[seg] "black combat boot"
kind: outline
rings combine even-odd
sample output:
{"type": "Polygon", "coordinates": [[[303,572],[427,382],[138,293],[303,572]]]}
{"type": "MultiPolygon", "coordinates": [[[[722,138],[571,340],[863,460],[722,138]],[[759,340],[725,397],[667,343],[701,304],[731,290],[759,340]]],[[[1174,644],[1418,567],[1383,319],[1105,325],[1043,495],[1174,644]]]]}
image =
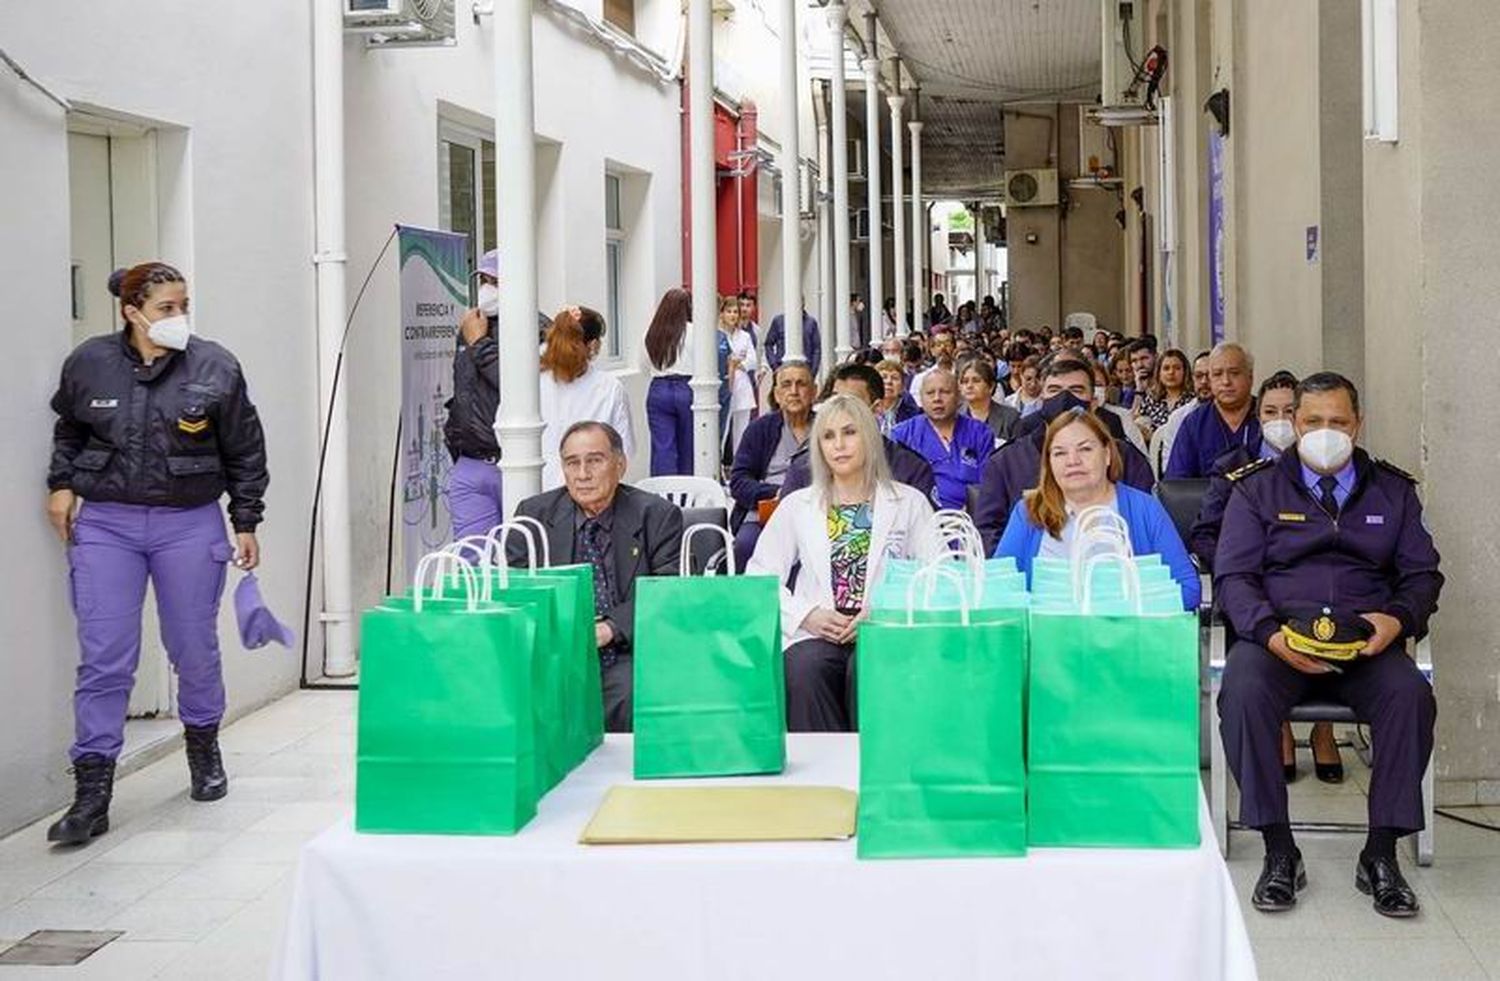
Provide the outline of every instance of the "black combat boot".
{"type": "Polygon", "coordinates": [[[185,726],[186,752],[190,770],[191,785],[190,796],[194,801],[212,801],[222,798],[227,794],[228,782],[223,766],[217,739],[218,725],[199,727],[185,726]]]}
{"type": "Polygon", "coordinates": [[[109,830],[108,810],[111,800],[116,761],[97,754],[87,754],[74,761],[75,800],[66,813],[48,829],[47,841],[71,845],[82,845],[109,830]]]}

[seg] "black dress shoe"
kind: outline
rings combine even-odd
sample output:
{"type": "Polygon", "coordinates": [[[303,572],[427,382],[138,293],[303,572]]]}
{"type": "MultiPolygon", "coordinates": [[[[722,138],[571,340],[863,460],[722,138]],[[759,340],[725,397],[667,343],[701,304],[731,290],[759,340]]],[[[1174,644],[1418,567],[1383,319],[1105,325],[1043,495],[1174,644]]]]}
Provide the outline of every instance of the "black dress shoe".
{"type": "Polygon", "coordinates": [[[1296,781],[1298,774],[1298,769],[1295,762],[1283,763],[1283,770],[1285,782],[1289,784],[1296,781]]]}
{"type": "Polygon", "coordinates": [[[1330,784],[1338,784],[1344,781],[1344,769],[1340,752],[1336,742],[1332,747],[1335,760],[1329,764],[1318,760],[1318,749],[1317,740],[1311,740],[1315,774],[1319,781],[1330,784]]]}
{"type": "Polygon", "coordinates": [[[1320,781],[1329,784],[1338,784],[1344,781],[1344,768],[1342,762],[1328,763],[1319,762],[1314,760],[1316,778],[1320,781]]]}
{"type": "Polygon", "coordinates": [[[1408,918],[1418,914],[1420,905],[1415,893],[1407,883],[1395,859],[1382,856],[1371,858],[1361,855],[1357,867],[1355,884],[1359,892],[1372,897],[1374,910],[1385,916],[1395,918],[1408,918]]]}
{"type": "Polygon", "coordinates": [[[1306,887],[1307,882],[1304,864],[1299,849],[1288,852],[1268,852],[1264,858],[1263,869],[1252,895],[1252,905],[1258,910],[1265,912],[1278,912],[1291,909],[1296,903],[1296,892],[1306,887]]]}

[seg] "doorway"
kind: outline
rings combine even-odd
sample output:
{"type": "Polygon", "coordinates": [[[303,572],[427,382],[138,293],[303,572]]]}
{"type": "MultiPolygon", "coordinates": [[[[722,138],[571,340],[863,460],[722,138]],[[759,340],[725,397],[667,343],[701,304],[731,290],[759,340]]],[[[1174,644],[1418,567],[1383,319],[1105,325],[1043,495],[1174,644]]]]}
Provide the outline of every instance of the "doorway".
{"type": "MultiPolygon", "coordinates": [[[[118,302],[108,292],[108,279],[115,269],[158,258],[161,239],[158,202],[157,130],[149,125],[85,112],[70,113],[68,120],[72,313],[72,334],[75,345],[91,337],[119,330],[118,302]]],[[[127,713],[131,719],[164,719],[175,715],[175,682],[161,640],[154,596],[149,593],[143,614],[141,658],[127,713]]]]}

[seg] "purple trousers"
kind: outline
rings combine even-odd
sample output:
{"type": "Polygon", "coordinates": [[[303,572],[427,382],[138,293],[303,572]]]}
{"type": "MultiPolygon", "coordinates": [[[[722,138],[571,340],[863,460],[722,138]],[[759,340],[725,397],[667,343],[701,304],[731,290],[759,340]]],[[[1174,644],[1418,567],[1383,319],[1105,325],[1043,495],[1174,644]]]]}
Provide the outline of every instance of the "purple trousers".
{"type": "Polygon", "coordinates": [[[493,463],[473,458],[460,456],[450,472],[448,484],[448,504],[454,541],[474,535],[484,536],[503,521],[501,476],[497,466],[493,463]]]}
{"type": "Polygon", "coordinates": [[[159,613],[162,640],[178,679],[178,715],[186,726],[218,725],[225,711],[225,698],[216,620],[233,549],[226,535],[223,515],[217,503],[188,509],[87,502],[81,507],[69,553],[72,601],[77,621],[80,656],[74,698],[75,740],[70,753],[72,760],[89,753],[115,759],[122,748],[125,718],[141,650],[142,611],[148,577],[153,586],[159,613]]]}

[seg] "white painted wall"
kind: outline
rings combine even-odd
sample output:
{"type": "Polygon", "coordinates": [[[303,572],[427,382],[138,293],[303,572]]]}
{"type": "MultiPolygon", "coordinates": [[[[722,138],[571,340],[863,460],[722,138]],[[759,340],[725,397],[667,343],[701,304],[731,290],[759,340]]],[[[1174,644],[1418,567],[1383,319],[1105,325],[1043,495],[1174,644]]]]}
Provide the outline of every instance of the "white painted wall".
{"type": "MultiPolygon", "coordinates": [[[[549,313],[571,303],[606,310],[605,233],[605,171],[621,171],[639,198],[627,244],[622,322],[608,327],[622,333],[624,357],[617,368],[632,397],[637,451],[632,474],[644,474],[650,451],[643,406],[646,380],[637,369],[639,344],[661,294],[682,281],[680,254],[681,204],[679,86],[660,81],[564,24],[544,3],[534,17],[536,124],[542,146],[538,158],[540,307],[549,313]]],[[[357,40],[346,41],[346,131],[348,162],[348,235],[351,290],[361,283],[395,222],[434,227],[438,222],[438,121],[441,115],[487,131],[493,129],[492,28],[488,19],[476,28],[468,17],[459,17],[456,48],[368,51],[357,40]]],[[[356,609],[376,601],[384,587],[391,459],[400,397],[396,266],[392,249],[357,310],[347,359],[354,486],[356,609]]],[[[579,4],[579,8],[597,18],[599,4],[579,4]]],[[[500,257],[502,289],[507,265],[500,257]]]]}
{"type": "MultiPolygon", "coordinates": [[[[300,621],[307,507],[311,497],[316,430],[311,238],[310,20],[306,4],[285,0],[236,7],[231,31],[221,7],[154,0],[103,6],[81,0],[0,6],[0,34],[10,55],[68,99],[185,127],[161,140],[162,170],[186,169],[160,198],[162,257],[189,272],[198,328],[238,354],[266,426],[272,475],[262,536],[265,565],[260,577],[269,603],[284,619],[300,621]]],[[[68,604],[66,561],[44,521],[45,475],[53,417],[47,404],[71,340],[68,301],[69,213],[66,125],[62,112],[0,68],[0,213],[5,214],[0,266],[32,333],[12,350],[10,379],[0,394],[0,419],[12,447],[13,478],[0,484],[0,602],[8,641],[0,666],[0,833],[61,804],[71,790],[64,757],[71,733],[70,685],[77,656],[68,604]]],[[[278,648],[252,654],[239,649],[229,610],[220,624],[232,715],[296,687],[298,657],[278,648]]]]}

